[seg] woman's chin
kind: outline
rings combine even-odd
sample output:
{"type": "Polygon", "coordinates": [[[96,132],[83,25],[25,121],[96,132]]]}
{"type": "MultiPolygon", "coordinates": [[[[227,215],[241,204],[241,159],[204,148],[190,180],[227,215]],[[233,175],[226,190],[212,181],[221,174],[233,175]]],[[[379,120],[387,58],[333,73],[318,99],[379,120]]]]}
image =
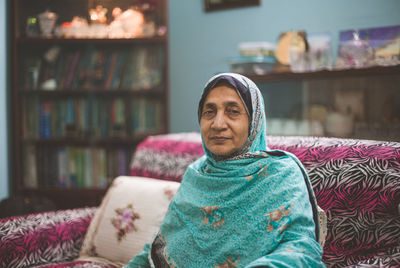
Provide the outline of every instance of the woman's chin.
{"type": "Polygon", "coordinates": [[[213,149],[209,149],[213,154],[217,156],[224,157],[232,155],[235,151],[235,150],[228,148],[211,148],[213,149]]]}

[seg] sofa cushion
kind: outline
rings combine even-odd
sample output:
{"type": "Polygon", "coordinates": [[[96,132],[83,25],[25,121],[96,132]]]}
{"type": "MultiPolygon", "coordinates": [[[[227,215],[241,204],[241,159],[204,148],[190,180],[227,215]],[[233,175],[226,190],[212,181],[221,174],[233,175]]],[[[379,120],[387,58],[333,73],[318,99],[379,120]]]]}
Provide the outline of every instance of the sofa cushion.
{"type": "Polygon", "coordinates": [[[192,133],[182,133],[150,136],[138,145],[131,162],[130,171],[130,176],[141,176],[174,181],[181,181],[183,175],[188,165],[193,162],[204,154],[201,142],[201,138],[199,133],[194,132],[192,133]]]}
{"type": "Polygon", "coordinates": [[[141,252],[145,244],[151,241],[157,232],[166,212],[171,199],[175,194],[180,184],[176,182],[157,180],[141,177],[130,177],[126,176],[116,178],[113,182],[106,194],[90,225],[84,241],[80,255],[79,260],[88,260],[120,266],[127,264],[131,258],[141,252]]]}

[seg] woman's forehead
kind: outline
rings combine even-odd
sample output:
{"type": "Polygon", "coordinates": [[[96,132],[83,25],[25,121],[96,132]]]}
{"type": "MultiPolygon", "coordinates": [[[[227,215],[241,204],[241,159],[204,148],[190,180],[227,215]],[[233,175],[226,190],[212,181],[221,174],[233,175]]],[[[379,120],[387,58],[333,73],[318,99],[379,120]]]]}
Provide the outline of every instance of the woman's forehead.
{"type": "Polygon", "coordinates": [[[243,105],[242,101],[239,95],[236,90],[230,87],[226,86],[217,86],[210,90],[209,94],[206,96],[205,100],[205,104],[211,102],[218,102],[222,103],[235,102],[239,103],[243,105]]]}

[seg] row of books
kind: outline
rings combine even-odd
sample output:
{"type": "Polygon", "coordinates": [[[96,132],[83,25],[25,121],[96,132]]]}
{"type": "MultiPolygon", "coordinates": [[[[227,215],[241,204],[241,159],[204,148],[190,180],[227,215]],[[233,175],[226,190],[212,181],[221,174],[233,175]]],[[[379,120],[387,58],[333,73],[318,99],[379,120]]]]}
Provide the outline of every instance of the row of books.
{"type": "Polygon", "coordinates": [[[25,61],[25,66],[23,71],[25,78],[23,84],[25,89],[69,90],[90,89],[100,89],[104,90],[121,89],[151,89],[161,84],[162,80],[164,65],[164,53],[161,47],[155,46],[137,46],[133,48],[117,49],[97,48],[89,47],[72,50],[63,48],[52,48],[43,55],[29,56],[25,61]]]}
{"type": "Polygon", "coordinates": [[[159,100],[149,99],[142,97],[127,100],[120,98],[107,99],[101,98],[73,98],[49,100],[42,100],[37,97],[25,98],[23,101],[23,132],[24,138],[39,138],[43,139],[71,137],[80,138],[101,138],[124,137],[137,134],[156,132],[163,129],[162,109],[162,105],[159,100]]]}
{"type": "Polygon", "coordinates": [[[25,148],[24,157],[25,155],[24,168],[24,186],[29,188],[48,187],[66,187],[89,188],[106,188],[114,178],[120,175],[127,175],[129,172],[129,162],[131,151],[124,149],[119,149],[107,150],[103,148],[64,147],[44,148],[40,148],[30,145],[25,148]]]}

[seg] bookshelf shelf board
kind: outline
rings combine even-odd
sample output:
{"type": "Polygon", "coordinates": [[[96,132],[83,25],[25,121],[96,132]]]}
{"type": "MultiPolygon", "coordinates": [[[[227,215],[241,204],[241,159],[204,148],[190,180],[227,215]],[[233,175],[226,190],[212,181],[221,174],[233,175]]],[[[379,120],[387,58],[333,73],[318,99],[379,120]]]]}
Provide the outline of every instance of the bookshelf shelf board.
{"type": "Polygon", "coordinates": [[[129,45],[140,44],[165,43],[167,40],[166,36],[156,36],[158,37],[136,38],[120,38],[116,39],[106,38],[50,38],[39,38],[41,37],[35,38],[21,37],[17,38],[17,44],[21,45],[34,44],[46,45],[59,44],[66,44],[70,45],[75,44],[79,45],[80,44],[107,44],[111,45],[113,44],[118,45],[125,44],[129,45]]]}
{"type": "Polygon", "coordinates": [[[376,66],[367,68],[357,69],[330,70],[326,70],[311,72],[296,73],[292,72],[279,72],[262,75],[245,75],[254,81],[259,82],[279,82],[291,80],[323,79],[327,79],[347,77],[355,77],[359,76],[361,77],[377,75],[391,75],[400,74],[400,64],[395,66],[376,66]]]}
{"type": "Polygon", "coordinates": [[[20,92],[22,96],[30,97],[30,96],[34,95],[42,97],[52,97],[56,98],[73,97],[89,96],[100,97],[125,96],[144,96],[161,97],[166,93],[163,92],[161,87],[156,87],[149,89],[108,89],[104,88],[86,89],[61,89],[51,90],[29,89],[21,89],[20,92]]]}
{"type": "Polygon", "coordinates": [[[30,188],[27,187],[22,190],[25,192],[38,192],[36,193],[46,192],[50,191],[54,193],[69,192],[82,193],[80,194],[89,193],[105,193],[106,189],[106,187],[102,188],[103,187],[89,187],[91,188],[85,187],[57,187],[54,186],[50,187],[30,188]]]}
{"type": "Polygon", "coordinates": [[[82,208],[84,203],[84,206],[92,207],[99,206],[103,197],[106,192],[107,188],[77,188],[55,187],[43,187],[39,188],[22,188],[20,189],[23,194],[27,196],[31,195],[36,196],[43,196],[48,198],[56,203],[57,209],[61,209],[82,208]]]}
{"type": "Polygon", "coordinates": [[[119,145],[123,146],[130,145],[135,146],[146,137],[151,134],[153,135],[162,133],[160,132],[158,133],[152,132],[150,133],[133,135],[131,138],[123,137],[98,138],[78,138],[80,137],[74,138],[70,137],[64,138],[34,139],[28,138],[23,141],[27,144],[46,145],[51,146],[73,145],[82,146],[105,146],[109,145],[110,146],[119,145]]]}

